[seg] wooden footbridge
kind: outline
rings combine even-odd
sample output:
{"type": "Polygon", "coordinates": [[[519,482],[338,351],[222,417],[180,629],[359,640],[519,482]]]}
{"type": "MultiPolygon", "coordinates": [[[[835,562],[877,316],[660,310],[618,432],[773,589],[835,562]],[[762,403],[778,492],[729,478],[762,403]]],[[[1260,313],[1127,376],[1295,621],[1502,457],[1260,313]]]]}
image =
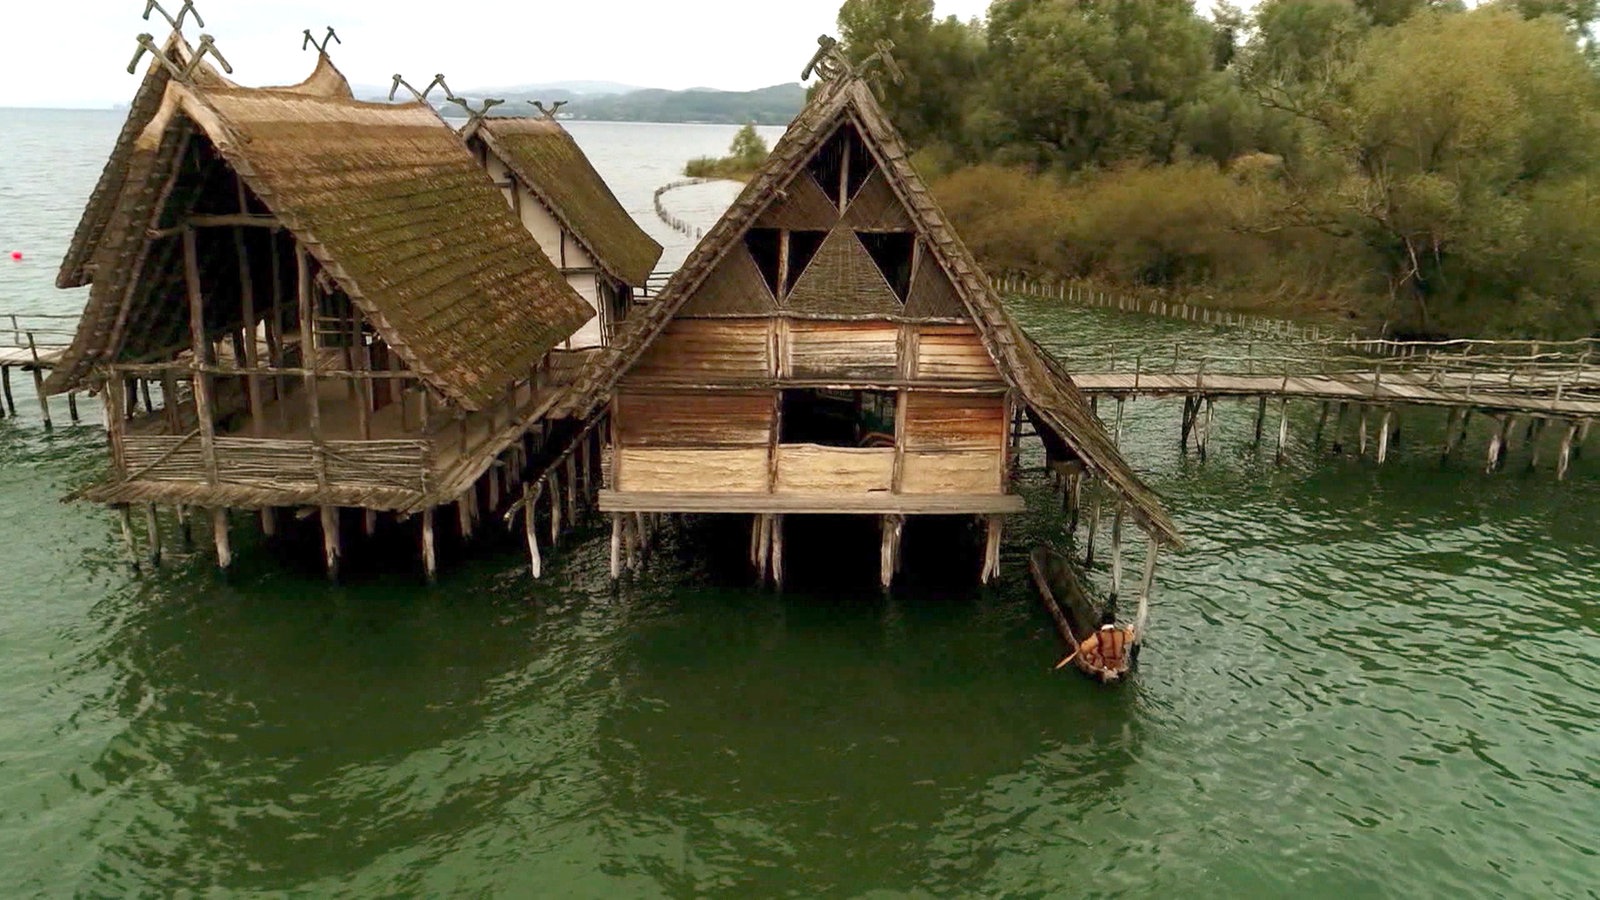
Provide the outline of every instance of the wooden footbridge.
{"type": "MultiPolygon", "coordinates": [[[[44,372],[54,367],[71,341],[79,315],[0,313],[0,417],[18,417],[12,386],[12,369],[18,369],[31,374],[45,428],[53,427],[49,402],[43,388],[44,372]]],[[[80,420],[75,395],[69,393],[68,403],[71,420],[76,423],[80,420]]]]}
{"type": "Polygon", "coordinates": [[[1491,416],[1497,424],[1489,443],[1487,468],[1496,469],[1525,421],[1524,442],[1535,446],[1540,434],[1549,427],[1564,429],[1556,461],[1557,476],[1565,478],[1573,451],[1586,440],[1593,419],[1600,418],[1600,368],[1594,357],[1600,341],[1560,342],[1454,340],[1434,342],[1340,339],[1248,346],[1243,353],[1218,353],[1188,341],[1158,350],[1150,347],[1130,361],[1100,367],[1074,364],[1073,381],[1092,398],[1113,398],[1117,409],[1106,424],[1119,440],[1124,402],[1135,397],[1183,397],[1180,442],[1206,453],[1217,398],[1256,399],[1255,439],[1260,441],[1270,403],[1278,406],[1278,451],[1281,459],[1289,434],[1288,404],[1292,401],[1321,402],[1315,440],[1320,443],[1336,403],[1333,444],[1339,450],[1353,406],[1358,420],[1355,437],[1364,455],[1374,414],[1382,418],[1374,435],[1378,462],[1386,459],[1400,406],[1438,407],[1450,410],[1444,454],[1447,459],[1464,440],[1473,414],[1491,416]]]}

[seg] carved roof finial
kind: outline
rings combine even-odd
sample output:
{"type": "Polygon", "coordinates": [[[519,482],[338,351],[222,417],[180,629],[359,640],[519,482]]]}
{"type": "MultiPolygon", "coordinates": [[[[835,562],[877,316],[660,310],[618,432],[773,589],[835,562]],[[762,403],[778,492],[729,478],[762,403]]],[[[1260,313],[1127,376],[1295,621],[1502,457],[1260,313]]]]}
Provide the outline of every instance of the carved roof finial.
{"type": "Polygon", "coordinates": [[[157,44],[151,34],[146,33],[137,36],[138,50],[126,69],[129,74],[135,73],[139,62],[148,51],[174,78],[184,83],[188,83],[207,55],[212,56],[226,73],[231,74],[234,69],[216,48],[213,37],[208,34],[202,34],[193,55],[186,63],[169,55],[162,46],[157,44]]]}
{"type": "Polygon", "coordinates": [[[436,88],[443,88],[447,98],[453,95],[445,82],[445,76],[441,73],[436,74],[433,79],[424,90],[420,91],[413,87],[401,74],[397,73],[393,77],[393,81],[388,99],[392,102],[395,98],[399,88],[403,86],[410,92],[415,100],[419,102],[426,102],[432,91],[436,88]]]}
{"type": "Polygon", "coordinates": [[[825,34],[817,38],[818,49],[802,72],[801,81],[808,80],[814,72],[821,82],[833,81],[837,76],[850,70],[850,66],[842,51],[839,40],[825,34]]]}
{"type": "Polygon", "coordinates": [[[801,74],[802,81],[809,79],[814,72],[823,84],[856,78],[866,79],[873,70],[880,68],[885,71],[892,82],[900,85],[905,75],[892,54],[894,43],[889,40],[878,40],[874,45],[874,52],[857,63],[851,64],[840,41],[828,35],[822,35],[817,38],[818,49],[801,74]]]}
{"type": "Polygon", "coordinates": [[[526,101],[534,106],[543,116],[547,120],[555,121],[558,111],[570,102],[566,100],[559,100],[555,101],[547,107],[542,101],[536,100],[526,101]]]}
{"type": "Polygon", "coordinates": [[[326,33],[319,43],[309,28],[304,30],[304,37],[302,45],[302,50],[312,47],[316,48],[320,55],[326,55],[329,44],[334,43],[343,44],[332,26],[327,26],[326,33]]]}
{"type": "Polygon", "coordinates": [[[464,129],[469,128],[485,117],[491,109],[504,103],[505,99],[485,98],[475,110],[468,98],[450,95],[447,100],[463,109],[467,113],[468,119],[464,129]]]}
{"type": "Polygon", "coordinates": [[[169,14],[158,0],[146,0],[146,5],[142,18],[148,22],[153,12],[159,12],[167,21],[174,32],[181,34],[186,18],[192,14],[198,26],[204,29],[205,23],[191,0],[184,0],[176,18],[169,14]]]}

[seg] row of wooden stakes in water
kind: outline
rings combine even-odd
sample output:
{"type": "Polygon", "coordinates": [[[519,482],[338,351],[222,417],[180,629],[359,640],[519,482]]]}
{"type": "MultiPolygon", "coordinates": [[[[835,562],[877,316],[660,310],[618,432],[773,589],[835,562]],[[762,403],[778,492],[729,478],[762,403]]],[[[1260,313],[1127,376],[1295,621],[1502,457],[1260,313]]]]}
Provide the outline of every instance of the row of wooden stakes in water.
{"type": "Polygon", "coordinates": [[[1340,332],[1317,325],[1306,326],[1287,320],[1194,305],[1187,302],[1138,297],[1104,291],[1088,283],[1073,280],[1043,279],[1025,273],[1005,272],[998,277],[996,285],[1003,293],[1049,299],[1058,299],[1074,305],[1140,313],[1208,325],[1239,327],[1292,339],[1318,341],[1353,338],[1348,332],[1340,332]]]}
{"type": "MultiPolygon", "coordinates": [[[[1530,448],[1529,470],[1537,468],[1540,458],[1540,439],[1553,423],[1562,435],[1556,451],[1557,480],[1566,480],[1573,457],[1579,457],[1591,431],[1592,420],[1499,413],[1489,415],[1497,422],[1490,435],[1485,470],[1487,474],[1503,469],[1521,431],[1521,444],[1530,448]]],[[[1354,435],[1358,457],[1365,457],[1369,443],[1374,445],[1376,463],[1385,464],[1391,448],[1400,436],[1399,416],[1393,404],[1353,403],[1358,409],[1354,435]],[[1381,413],[1375,427],[1371,421],[1375,412],[1381,413]]],[[[1180,448],[1186,451],[1192,446],[1205,459],[1213,425],[1215,396],[1185,396],[1180,424],[1180,448]]],[[[1323,401],[1313,436],[1313,447],[1323,447],[1326,426],[1336,404],[1331,452],[1341,453],[1352,401],[1323,401]]],[[[1443,464],[1465,443],[1475,411],[1471,408],[1450,407],[1444,431],[1446,438],[1440,460],[1443,464]]],[[[1290,418],[1287,398],[1279,398],[1276,461],[1281,465],[1288,452],[1290,418]]],[[[1257,397],[1253,444],[1260,446],[1267,417],[1268,397],[1257,397]]],[[[1114,418],[1107,426],[1115,444],[1121,444],[1125,398],[1118,397],[1114,418]]],[[[1098,416],[1098,397],[1093,397],[1090,405],[1098,416]]]]}
{"type": "Polygon", "coordinates": [[[695,226],[668,211],[663,200],[664,195],[671,191],[684,187],[709,183],[714,179],[702,178],[689,178],[668,183],[656,189],[653,196],[653,205],[658,218],[675,231],[697,241],[703,236],[703,228],[695,226]]]}

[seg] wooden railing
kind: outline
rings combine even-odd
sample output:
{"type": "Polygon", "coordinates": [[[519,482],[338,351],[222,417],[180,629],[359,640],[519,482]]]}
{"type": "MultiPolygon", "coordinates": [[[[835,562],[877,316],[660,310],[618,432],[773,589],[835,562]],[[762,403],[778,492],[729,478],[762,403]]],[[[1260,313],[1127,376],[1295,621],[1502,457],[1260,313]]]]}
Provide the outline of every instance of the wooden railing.
{"type": "MultiPolygon", "coordinates": [[[[323,441],[217,436],[214,441],[220,483],[256,486],[275,484],[297,487],[317,487],[320,478],[338,486],[427,491],[434,447],[429,441],[406,440],[323,441]]],[[[127,480],[193,482],[203,479],[206,468],[197,431],[183,436],[128,434],[121,439],[124,475],[127,480]]]]}

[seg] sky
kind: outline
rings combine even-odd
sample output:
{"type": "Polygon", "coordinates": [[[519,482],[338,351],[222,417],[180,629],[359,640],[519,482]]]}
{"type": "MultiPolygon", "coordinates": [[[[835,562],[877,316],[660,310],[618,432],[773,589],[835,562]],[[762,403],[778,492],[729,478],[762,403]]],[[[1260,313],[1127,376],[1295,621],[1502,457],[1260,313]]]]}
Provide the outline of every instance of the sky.
{"type": "MultiPolygon", "coordinates": [[[[250,86],[299,82],[312,67],[311,51],[300,51],[305,28],[320,36],[332,24],[342,41],[329,51],[352,83],[387,86],[398,72],[420,87],[442,71],[457,91],[556,81],[601,80],[675,89],[701,86],[740,91],[798,80],[820,34],[834,34],[839,0],[320,0],[194,0],[209,33],[234,69],[234,80],[250,86]]],[[[141,31],[163,40],[171,29],[158,13],[143,21],[145,0],[6,0],[1,26],[10,37],[0,55],[0,106],[105,107],[131,99],[138,80],[126,71],[141,31]]],[[[990,0],[937,0],[936,14],[967,19],[984,14],[990,0]]],[[[192,21],[184,29],[193,44],[201,31],[192,21]]],[[[183,0],[162,0],[175,15],[183,0]]]]}

